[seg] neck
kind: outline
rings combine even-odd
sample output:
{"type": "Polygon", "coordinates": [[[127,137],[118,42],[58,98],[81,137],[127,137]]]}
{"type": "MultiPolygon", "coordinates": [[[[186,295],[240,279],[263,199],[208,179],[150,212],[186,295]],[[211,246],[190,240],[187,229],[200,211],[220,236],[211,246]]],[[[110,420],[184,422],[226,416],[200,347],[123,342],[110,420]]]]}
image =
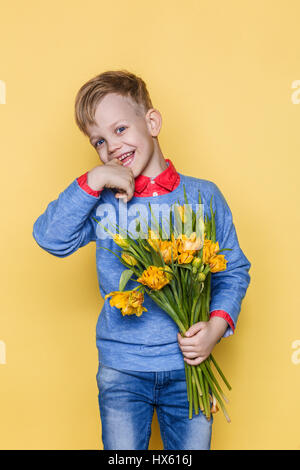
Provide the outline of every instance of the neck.
{"type": "Polygon", "coordinates": [[[147,165],[142,172],[142,175],[152,178],[154,178],[157,176],[168,167],[167,163],[160,149],[156,152],[156,148],[149,163],[147,165]]]}

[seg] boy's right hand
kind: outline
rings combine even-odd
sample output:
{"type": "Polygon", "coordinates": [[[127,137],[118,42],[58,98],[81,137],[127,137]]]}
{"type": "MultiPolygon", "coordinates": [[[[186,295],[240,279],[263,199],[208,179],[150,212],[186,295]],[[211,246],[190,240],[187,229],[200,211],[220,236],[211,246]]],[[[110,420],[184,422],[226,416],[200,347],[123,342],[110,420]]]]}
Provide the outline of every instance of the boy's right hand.
{"type": "Polygon", "coordinates": [[[90,188],[97,191],[102,190],[104,187],[109,188],[115,188],[119,191],[115,195],[116,198],[123,197],[125,202],[128,202],[133,196],[135,188],[135,181],[133,173],[131,169],[122,165],[121,161],[116,158],[102,165],[97,166],[88,172],[87,179],[87,183],[90,188]]]}

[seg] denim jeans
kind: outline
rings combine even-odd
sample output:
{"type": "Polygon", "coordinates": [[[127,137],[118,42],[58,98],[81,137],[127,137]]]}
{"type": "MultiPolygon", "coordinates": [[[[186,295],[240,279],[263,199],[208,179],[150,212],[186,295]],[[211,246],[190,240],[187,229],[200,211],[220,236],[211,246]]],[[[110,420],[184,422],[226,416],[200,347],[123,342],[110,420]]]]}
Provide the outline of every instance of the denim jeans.
{"type": "Polygon", "coordinates": [[[156,372],[146,372],[126,370],[118,370],[99,364],[98,371],[96,377],[99,392],[98,397],[100,414],[102,426],[102,438],[104,450],[148,450],[154,406],[156,408],[164,449],[185,450],[210,450],[213,416],[209,422],[200,409],[197,416],[193,410],[193,418],[189,420],[189,410],[186,384],[185,369],[156,372]]]}

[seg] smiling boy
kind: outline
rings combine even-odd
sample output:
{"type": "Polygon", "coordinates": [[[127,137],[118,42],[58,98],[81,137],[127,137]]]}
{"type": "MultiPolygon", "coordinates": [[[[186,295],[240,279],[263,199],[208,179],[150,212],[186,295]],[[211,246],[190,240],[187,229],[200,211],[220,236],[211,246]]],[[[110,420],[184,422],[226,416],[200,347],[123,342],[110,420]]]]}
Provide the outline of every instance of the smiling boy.
{"type": "MultiPolygon", "coordinates": [[[[148,449],[154,407],[157,412],[164,449],[210,449],[213,417],[209,422],[201,411],[189,421],[184,362],[198,364],[207,358],[220,338],[233,334],[244,297],[250,281],[249,271],[251,264],[240,248],[229,207],[222,193],[213,182],[181,174],[176,169],[174,163],[163,155],[158,140],[162,119],[160,112],[154,108],[144,81],[130,72],[122,70],[104,72],[85,83],[77,93],[75,104],[75,120],[80,130],[88,137],[102,163],[76,178],[46,209],[34,223],[33,236],[41,247],[55,256],[65,257],[92,241],[96,241],[96,258],[99,287],[103,299],[110,292],[118,290],[119,279],[124,266],[108,250],[116,250],[112,237],[101,238],[95,220],[103,215],[104,208],[113,207],[118,215],[122,197],[129,215],[133,214],[135,205],[148,207],[148,202],[173,205],[179,199],[183,203],[183,184],[187,188],[189,201],[197,204],[200,189],[204,206],[204,213],[208,213],[210,199],[213,194],[213,208],[216,212],[216,233],[220,246],[232,249],[227,256],[228,270],[212,275],[212,293],[209,322],[197,322],[188,331],[185,338],[180,337],[176,324],[146,294],[144,304],[147,309],[139,319],[135,315],[125,316],[106,299],[97,321],[96,335],[99,363],[96,377],[99,390],[98,396],[104,449],[148,449]]],[[[136,285],[130,280],[127,289],[132,289],[136,285]]]]}

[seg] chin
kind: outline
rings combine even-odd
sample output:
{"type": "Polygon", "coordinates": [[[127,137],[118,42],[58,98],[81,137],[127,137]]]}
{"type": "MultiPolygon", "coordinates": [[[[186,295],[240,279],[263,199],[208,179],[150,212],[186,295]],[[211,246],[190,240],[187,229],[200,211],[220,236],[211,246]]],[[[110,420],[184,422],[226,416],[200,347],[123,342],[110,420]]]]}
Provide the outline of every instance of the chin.
{"type": "Polygon", "coordinates": [[[134,163],[132,167],[131,167],[134,177],[135,178],[141,174],[143,169],[138,166],[135,164],[134,163]]]}

